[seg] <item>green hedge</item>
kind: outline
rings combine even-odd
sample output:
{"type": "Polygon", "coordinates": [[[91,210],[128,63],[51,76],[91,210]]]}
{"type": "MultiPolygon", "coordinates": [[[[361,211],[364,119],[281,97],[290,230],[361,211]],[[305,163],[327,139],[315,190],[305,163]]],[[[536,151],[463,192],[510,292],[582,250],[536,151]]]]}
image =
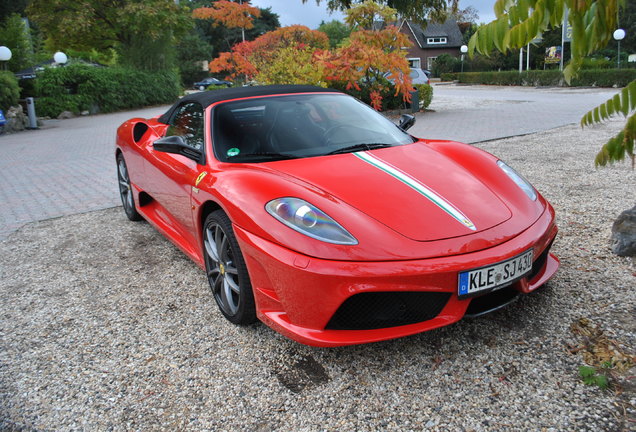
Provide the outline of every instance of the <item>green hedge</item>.
{"type": "MultiPolygon", "coordinates": [[[[516,71],[488,72],[468,72],[455,74],[460,83],[495,85],[543,86],[567,86],[560,70],[532,70],[520,73],[516,71]]],[[[630,82],[636,79],[636,69],[590,69],[588,70],[581,70],[576,78],[572,79],[570,86],[577,87],[587,87],[591,86],[600,87],[624,87],[630,82]]],[[[445,78],[451,79],[450,74],[446,74],[445,78]]]]}
{"type": "Polygon", "coordinates": [[[442,73],[440,77],[442,81],[454,81],[459,79],[459,73],[442,73]]]}
{"type": "Polygon", "coordinates": [[[162,104],[171,103],[177,99],[181,92],[179,77],[177,73],[170,71],[152,73],[120,68],[110,68],[92,67],[81,65],[73,65],[68,67],[56,68],[50,68],[38,74],[36,89],[38,98],[36,103],[38,115],[56,117],[63,111],[70,111],[77,114],[86,110],[92,113],[99,112],[110,112],[127,109],[162,104]]]}
{"type": "Polygon", "coordinates": [[[425,109],[429,106],[432,101],[433,97],[433,87],[428,84],[418,84],[413,86],[417,89],[421,109],[425,109]]]}
{"type": "Polygon", "coordinates": [[[572,80],[572,86],[586,86],[609,87],[617,86],[618,87],[625,87],[632,81],[636,79],[636,69],[591,69],[587,70],[581,70],[578,77],[572,80]]]}
{"type": "Polygon", "coordinates": [[[12,106],[17,106],[20,93],[20,88],[14,74],[8,71],[0,71],[0,108],[6,112],[12,106]]]}

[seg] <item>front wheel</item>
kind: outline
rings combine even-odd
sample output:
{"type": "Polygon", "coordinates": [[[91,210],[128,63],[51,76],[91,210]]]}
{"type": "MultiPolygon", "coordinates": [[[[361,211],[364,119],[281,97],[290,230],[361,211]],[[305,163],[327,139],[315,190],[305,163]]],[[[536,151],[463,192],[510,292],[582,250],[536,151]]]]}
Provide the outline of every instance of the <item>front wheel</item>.
{"type": "Polygon", "coordinates": [[[251,284],[245,263],[237,241],[233,231],[231,222],[227,215],[221,210],[217,210],[208,215],[205,221],[203,232],[205,263],[208,280],[216,302],[224,316],[234,324],[249,324],[256,321],[255,306],[251,284]]]}
{"type": "Polygon", "coordinates": [[[138,221],[142,220],[142,216],[137,212],[134,200],[133,193],[128,170],[122,154],[117,154],[117,166],[120,195],[124,210],[129,220],[134,221],[138,221]]]}

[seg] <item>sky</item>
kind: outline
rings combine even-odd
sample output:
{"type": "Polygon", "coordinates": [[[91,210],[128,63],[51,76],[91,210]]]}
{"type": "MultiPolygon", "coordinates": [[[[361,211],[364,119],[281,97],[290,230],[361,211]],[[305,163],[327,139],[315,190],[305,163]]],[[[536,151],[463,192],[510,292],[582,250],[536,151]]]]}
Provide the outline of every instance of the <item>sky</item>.
{"type": "MultiPolygon", "coordinates": [[[[327,0],[322,0],[320,6],[316,6],[316,0],[308,0],[303,5],[302,0],[251,0],[250,3],[254,6],[264,8],[271,7],[272,11],[280,16],[280,21],[282,26],[287,26],[295,24],[301,24],[313,29],[317,28],[322,21],[328,22],[335,19],[340,21],[344,21],[344,15],[340,12],[329,13],[326,6],[327,0]]],[[[489,22],[494,19],[493,6],[496,0],[460,0],[459,7],[464,8],[472,6],[479,10],[479,22],[489,22]]]]}

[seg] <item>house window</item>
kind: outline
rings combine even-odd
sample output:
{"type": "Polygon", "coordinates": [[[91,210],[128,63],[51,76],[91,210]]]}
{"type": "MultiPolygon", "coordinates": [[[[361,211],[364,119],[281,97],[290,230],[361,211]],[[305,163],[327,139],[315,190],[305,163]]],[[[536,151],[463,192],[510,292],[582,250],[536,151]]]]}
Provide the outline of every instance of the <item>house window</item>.
{"type": "Polygon", "coordinates": [[[411,68],[421,68],[421,59],[419,58],[408,58],[409,66],[411,68]]]}
{"type": "Polygon", "coordinates": [[[432,70],[436,59],[438,57],[427,57],[427,68],[428,70],[432,70]]]}
{"type": "Polygon", "coordinates": [[[447,38],[445,37],[428,37],[427,40],[427,44],[446,44],[447,42],[447,38]]]}

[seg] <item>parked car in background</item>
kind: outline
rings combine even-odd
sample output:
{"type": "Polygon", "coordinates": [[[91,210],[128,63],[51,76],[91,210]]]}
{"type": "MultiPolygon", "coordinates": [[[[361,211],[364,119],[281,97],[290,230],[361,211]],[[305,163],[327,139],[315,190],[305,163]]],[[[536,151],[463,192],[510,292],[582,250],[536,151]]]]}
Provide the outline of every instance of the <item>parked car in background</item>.
{"type": "Polygon", "coordinates": [[[210,77],[202,80],[193,84],[193,88],[200,90],[206,90],[209,86],[219,87],[221,86],[226,87],[230,87],[234,84],[230,81],[220,80],[216,78],[210,77]]]}
{"type": "Polygon", "coordinates": [[[428,71],[423,70],[419,68],[410,68],[410,76],[414,85],[417,84],[429,84],[429,78],[430,72],[427,74],[428,71]]]}
{"type": "MultiPolygon", "coordinates": [[[[429,84],[430,71],[424,70],[418,68],[410,68],[410,75],[413,85],[422,84],[429,84]]],[[[386,72],[383,76],[390,82],[395,85],[395,81],[393,78],[389,78],[391,72],[386,72]]]]}

